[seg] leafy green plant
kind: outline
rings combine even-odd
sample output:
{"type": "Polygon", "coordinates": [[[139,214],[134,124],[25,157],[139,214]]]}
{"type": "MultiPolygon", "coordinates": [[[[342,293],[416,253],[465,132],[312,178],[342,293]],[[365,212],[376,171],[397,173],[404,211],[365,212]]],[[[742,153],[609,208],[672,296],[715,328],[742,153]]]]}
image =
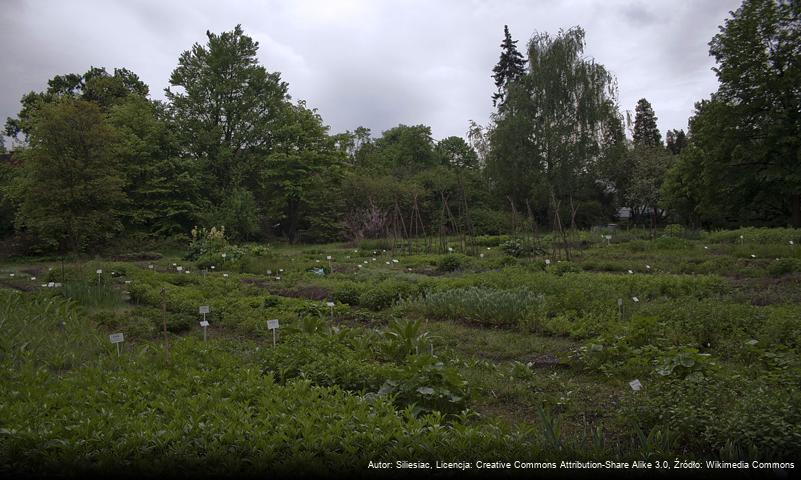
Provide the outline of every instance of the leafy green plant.
{"type": "Polygon", "coordinates": [[[439,260],[438,265],[438,270],[444,272],[453,272],[462,269],[465,256],[457,254],[449,254],[444,256],[439,260]]]}
{"type": "Polygon", "coordinates": [[[467,383],[461,376],[456,369],[447,366],[435,357],[428,355],[412,355],[402,369],[394,372],[391,378],[384,383],[379,391],[379,395],[391,396],[398,405],[413,405],[413,413],[417,415],[423,413],[435,411],[454,414],[462,411],[466,406],[469,393],[467,383]]]}
{"type": "Polygon", "coordinates": [[[532,253],[532,249],[524,244],[521,240],[515,238],[503,242],[500,246],[503,252],[510,256],[515,257],[520,257],[528,255],[532,253]]]}
{"type": "Polygon", "coordinates": [[[381,351],[390,359],[396,361],[401,361],[410,355],[423,353],[431,346],[433,341],[428,332],[421,332],[421,322],[418,320],[402,319],[395,319],[390,322],[388,328],[384,332],[385,341],[381,346],[381,351]]]}

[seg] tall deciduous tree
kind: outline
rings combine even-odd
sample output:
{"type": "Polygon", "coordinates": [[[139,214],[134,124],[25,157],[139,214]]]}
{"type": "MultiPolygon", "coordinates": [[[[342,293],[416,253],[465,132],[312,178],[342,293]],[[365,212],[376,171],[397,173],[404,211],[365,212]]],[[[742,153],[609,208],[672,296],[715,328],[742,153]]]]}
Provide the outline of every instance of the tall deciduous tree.
{"type": "Polygon", "coordinates": [[[62,251],[87,251],[114,236],[122,227],[118,211],[125,200],[122,174],[112,150],[113,131],[108,125],[98,104],[79,99],[64,98],[40,106],[30,126],[29,135],[30,147],[23,152],[24,172],[15,188],[20,204],[17,219],[17,227],[28,231],[49,248],[57,248],[62,251]]]}
{"type": "Polygon", "coordinates": [[[676,205],[686,205],[689,200],[698,202],[699,207],[691,212],[701,223],[723,226],[756,224],[801,226],[801,107],[801,21],[801,3],[794,1],[772,0],[746,0],[727,20],[710,43],[710,53],[717,62],[716,72],[720,83],[719,89],[710,99],[697,103],[695,116],[690,120],[689,147],[670,175],[671,180],[666,186],[667,197],[676,205]]]}
{"type": "Polygon", "coordinates": [[[575,27],[554,37],[544,34],[535,35],[529,45],[529,70],[508,88],[505,106],[495,116],[495,125],[490,135],[492,151],[488,163],[490,174],[502,197],[507,196],[522,207],[527,200],[534,198],[536,204],[546,204],[552,198],[568,201],[571,197],[595,195],[600,189],[595,180],[594,172],[605,150],[606,133],[609,123],[618,117],[614,79],[602,65],[584,57],[585,35],[581,28],[575,27]]]}
{"type": "MultiPolygon", "coordinates": [[[[315,110],[307,108],[304,101],[286,108],[279,127],[275,130],[273,150],[266,159],[266,168],[261,171],[259,181],[260,185],[258,199],[266,208],[269,221],[292,242],[298,241],[304,232],[314,230],[322,237],[329,240],[339,229],[337,212],[342,200],[338,186],[342,176],[341,169],[345,155],[337,149],[332,138],[327,135],[328,130],[315,110]]],[[[306,235],[307,240],[320,240],[324,238],[306,235]]]]}
{"type": "Polygon", "coordinates": [[[449,166],[460,169],[477,169],[479,165],[478,162],[478,157],[475,151],[463,138],[456,136],[452,136],[441,140],[436,143],[435,152],[441,159],[443,164],[449,166]]]}
{"type": "Polygon", "coordinates": [[[507,86],[523,74],[525,67],[525,61],[523,55],[518,51],[516,46],[517,40],[513,40],[509,31],[508,25],[504,25],[504,39],[500,46],[502,50],[498,64],[493,69],[493,76],[497,90],[493,97],[493,107],[503,103],[507,86]]]}
{"type": "Polygon", "coordinates": [[[191,228],[199,211],[204,210],[204,203],[201,197],[195,164],[190,158],[180,157],[174,136],[163,116],[161,106],[139,96],[132,96],[109,111],[109,123],[115,130],[113,152],[119,162],[125,181],[124,188],[128,201],[121,213],[121,219],[129,234],[134,232],[162,236],[185,232],[191,228]]]}
{"type": "Polygon", "coordinates": [[[96,103],[103,111],[107,111],[111,107],[122,102],[129,96],[147,97],[149,89],[146,84],[142,82],[136,74],[125,68],[115,68],[113,75],[108,73],[104,67],[91,67],[85,74],[72,74],[58,75],[49,80],[47,89],[42,92],[29,92],[20,99],[22,107],[16,118],[8,118],[5,125],[5,134],[13,138],[24,140],[30,132],[36,113],[41,105],[54,102],[61,98],[79,98],[96,103]]]}
{"type": "Polygon", "coordinates": [[[287,103],[287,84],[280,80],[280,73],[271,73],[260,65],[256,56],[258,43],[244,33],[238,24],[234,30],[217,35],[207,31],[207,45],[195,44],[191,49],[181,54],[178,65],[171,75],[166,94],[181,143],[185,151],[201,162],[212,198],[221,199],[226,192],[244,185],[252,172],[273,147],[275,132],[287,103]]]}

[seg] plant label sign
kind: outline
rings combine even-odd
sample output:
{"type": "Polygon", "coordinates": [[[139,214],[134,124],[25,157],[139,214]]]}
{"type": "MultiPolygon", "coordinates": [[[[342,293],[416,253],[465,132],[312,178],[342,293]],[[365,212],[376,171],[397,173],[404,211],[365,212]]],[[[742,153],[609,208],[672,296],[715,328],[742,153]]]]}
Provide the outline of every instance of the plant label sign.
{"type": "Polygon", "coordinates": [[[98,275],[102,274],[102,269],[97,269],[96,272],[98,275]]]}
{"type": "Polygon", "coordinates": [[[327,306],[332,308],[335,307],[335,303],[331,301],[328,301],[327,304],[327,306]]]}
{"type": "Polygon", "coordinates": [[[550,265],[551,262],[550,259],[546,259],[545,262],[546,265],[550,265]]]}
{"type": "Polygon", "coordinates": [[[623,299],[621,298],[620,297],[617,301],[617,305],[620,307],[622,307],[623,303],[623,299]]]}
{"type": "Polygon", "coordinates": [[[117,353],[119,357],[121,354],[120,344],[124,341],[124,337],[123,333],[115,333],[115,334],[108,335],[111,342],[111,343],[116,345],[117,353]]]}
{"type": "Polygon", "coordinates": [[[638,297],[634,296],[633,298],[632,296],[632,300],[636,303],[640,302],[639,301],[638,297]]]}
{"type": "Polygon", "coordinates": [[[330,255],[325,258],[328,260],[332,260],[332,258],[330,255]]]}
{"type": "Polygon", "coordinates": [[[272,331],[273,339],[273,347],[277,346],[276,345],[276,334],[277,330],[279,327],[279,320],[277,319],[271,319],[273,320],[268,320],[267,325],[268,325],[268,329],[272,331]]]}
{"type": "Polygon", "coordinates": [[[209,326],[209,322],[205,320],[204,320],[200,322],[200,326],[204,327],[205,328],[209,326]]]}
{"type": "Polygon", "coordinates": [[[182,266],[178,266],[177,265],[176,270],[179,272],[183,271],[183,267],[182,266]]]}
{"type": "Polygon", "coordinates": [[[638,378],[632,381],[628,383],[633,391],[639,391],[642,387],[642,385],[638,378]]]}
{"type": "Polygon", "coordinates": [[[267,270],[267,272],[266,272],[268,276],[271,276],[272,274],[272,270],[267,270]]]}
{"type": "Polygon", "coordinates": [[[199,309],[199,313],[202,314],[206,314],[210,313],[210,309],[209,306],[200,306],[199,309]]]}

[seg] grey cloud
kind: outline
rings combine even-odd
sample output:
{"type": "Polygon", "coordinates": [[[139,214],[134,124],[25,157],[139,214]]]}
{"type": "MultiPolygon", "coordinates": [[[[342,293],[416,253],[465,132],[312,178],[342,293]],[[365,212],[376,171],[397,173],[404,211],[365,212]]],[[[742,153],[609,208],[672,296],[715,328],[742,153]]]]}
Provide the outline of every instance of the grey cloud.
{"type": "Polygon", "coordinates": [[[364,125],[378,133],[399,123],[431,125],[435,138],[464,134],[470,119],[486,124],[492,110],[491,97],[494,87],[490,71],[498,59],[504,24],[508,24],[522,52],[535,31],[555,33],[560,29],[582,24],[587,32],[587,53],[618,76],[621,110],[632,109],[638,98],[647,97],[655,107],[661,129],[684,127],[695,103],[717,87],[706,45],[739,0],[694,1],[571,0],[556,2],[505,1],[341,0],[336,2],[324,0],[247,2],[141,0],[137,2],[90,0],[59,2],[13,0],[0,11],[0,42],[7,46],[1,73],[0,118],[17,114],[19,97],[29,90],[41,90],[54,74],[85,71],[90,65],[130,68],[150,85],[153,98],[160,98],[180,54],[196,42],[205,43],[205,31],[222,32],[239,24],[260,43],[259,58],[268,70],[281,72],[290,85],[290,94],[317,108],[334,133],[364,125]]]}

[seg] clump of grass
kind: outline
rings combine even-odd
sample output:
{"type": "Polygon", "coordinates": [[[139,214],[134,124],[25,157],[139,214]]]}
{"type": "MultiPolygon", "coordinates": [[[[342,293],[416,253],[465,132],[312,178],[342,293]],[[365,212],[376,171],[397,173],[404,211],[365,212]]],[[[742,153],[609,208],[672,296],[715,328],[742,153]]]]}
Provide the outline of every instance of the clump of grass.
{"type": "Polygon", "coordinates": [[[119,292],[106,283],[94,284],[89,284],[82,282],[69,282],[64,285],[62,292],[63,296],[74,301],[81,306],[92,308],[114,308],[124,304],[119,292]]]}
{"type": "Polygon", "coordinates": [[[0,337],[0,363],[16,366],[24,364],[44,365],[54,369],[63,370],[80,364],[97,355],[102,347],[99,337],[91,326],[76,311],[74,303],[57,297],[30,296],[8,292],[0,292],[0,329],[3,333],[0,337]]]}
{"type": "Polygon", "coordinates": [[[536,321],[542,310],[544,297],[526,288],[521,288],[509,290],[499,290],[483,287],[469,287],[440,291],[431,293],[405,305],[412,310],[433,319],[446,320],[464,320],[485,325],[504,326],[515,326],[536,321]]]}

